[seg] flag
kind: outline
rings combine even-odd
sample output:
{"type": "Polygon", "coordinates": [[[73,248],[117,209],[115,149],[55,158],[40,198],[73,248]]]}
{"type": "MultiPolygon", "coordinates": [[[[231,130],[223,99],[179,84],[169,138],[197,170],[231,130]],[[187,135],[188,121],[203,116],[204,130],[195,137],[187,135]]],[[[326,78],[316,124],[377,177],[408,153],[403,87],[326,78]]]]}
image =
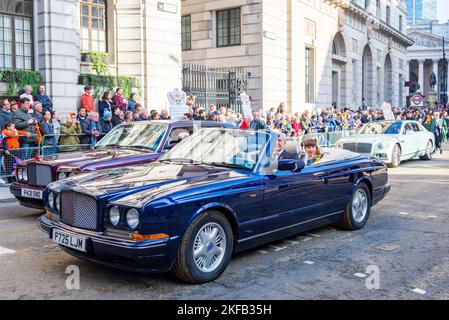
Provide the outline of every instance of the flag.
{"type": "Polygon", "coordinates": [[[17,167],[17,165],[19,165],[21,161],[17,157],[13,156],[13,164],[12,168],[13,170],[11,174],[13,176],[15,176],[15,172],[17,167]]]}

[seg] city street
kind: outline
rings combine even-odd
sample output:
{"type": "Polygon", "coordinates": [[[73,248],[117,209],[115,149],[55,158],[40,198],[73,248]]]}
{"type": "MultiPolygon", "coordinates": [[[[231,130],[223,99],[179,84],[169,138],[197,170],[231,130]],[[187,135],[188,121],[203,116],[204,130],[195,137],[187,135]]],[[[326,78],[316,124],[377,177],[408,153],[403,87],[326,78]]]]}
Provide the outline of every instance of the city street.
{"type": "Polygon", "coordinates": [[[432,162],[415,160],[404,163],[398,168],[389,170],[392,190],[385,200],[373,208],[370,219],[365,229],[355,232],[346,232],[333,227],[323,228],[235,255],[225,273],[217,280],[207,284],[195,286],[183,283],[170,274],[143,275],[109,269],[79,260],[65,253],[53,243],[37,228],[36,219],[40,212],[23,208],[15,202],[1,204],[0,213],[0,299],[223,299],[449,299],[449,208],[449,150],[442,157],[438,154],[432,162]],[[79,266],[80,273],[80,290],[70,290],[66,289],[66,268],[71,265],[79,266]],[[368,275],[373,268],[379,270],[379,289],[374,289],[366,284],[368,275]]]}

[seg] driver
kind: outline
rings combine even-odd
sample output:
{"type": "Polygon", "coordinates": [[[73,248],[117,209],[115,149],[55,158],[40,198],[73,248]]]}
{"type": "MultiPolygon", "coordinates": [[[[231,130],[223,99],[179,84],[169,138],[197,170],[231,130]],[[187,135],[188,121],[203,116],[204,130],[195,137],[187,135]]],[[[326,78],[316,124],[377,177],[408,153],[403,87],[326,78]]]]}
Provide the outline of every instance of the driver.
{"type": "Polygon", "coordinates": [[[273,151],[273,160],[278,160],[276,161],[283,160],[299,160],[299,155],[296,153],[290,153],[285,150],[286,140],[286,135],[282,133],[278,133],[278,138],[276,142],[276,144],[273,151]]]}
{"type": "Polygon", "coordinates": [[[304,141],[303,141],[301,145],[305,152],[306,152],[307,158],[307,163],[306,165],[308,166],[320,160],[322,156],[320,151],[317,145],[317,140],[315,139],[308,139],[304,141]]]}

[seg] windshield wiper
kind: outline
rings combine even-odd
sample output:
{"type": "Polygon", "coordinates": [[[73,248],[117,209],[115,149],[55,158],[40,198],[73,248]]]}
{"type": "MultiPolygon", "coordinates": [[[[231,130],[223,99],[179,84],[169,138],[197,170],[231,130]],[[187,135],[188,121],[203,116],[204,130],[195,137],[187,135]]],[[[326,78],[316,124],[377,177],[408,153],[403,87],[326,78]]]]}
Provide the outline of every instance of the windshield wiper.
{"type": "Polygon", "coordinates": [[[220,162],[208,162],[203,164],[208,165],[221,167],[224,167],[240,169],[248,170],[252,170],[252,169],[243,165],[234,164],[230,163],[220,162]]]}
{"type": "Polygon", "coordinates": [[[194,165],[198,165],[203,164],[200,162],[195,160],[183,158],[172,158],[168,159],[164,159],[158,161],[160,162],[169,163],[186,163],[194,165]]]}

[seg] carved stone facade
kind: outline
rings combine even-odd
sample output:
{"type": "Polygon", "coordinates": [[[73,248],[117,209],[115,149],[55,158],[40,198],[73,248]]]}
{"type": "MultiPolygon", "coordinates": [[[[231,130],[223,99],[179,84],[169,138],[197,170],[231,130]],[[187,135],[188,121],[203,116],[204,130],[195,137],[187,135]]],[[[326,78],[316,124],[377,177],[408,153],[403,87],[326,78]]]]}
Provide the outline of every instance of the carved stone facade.
{"type": "Polygon", "coordinates": [[[404,2],[378,1],[380,7],[376,7],[376,1],[322,0],[291,0],[281,1],[259,0],[250,1],[240,0],[228,1],[184,0],[181,15],[191,17],[191,49],[183,52],[183,63],[197,63],[219,67],[239,67],[248,68],[251,72],[249,91],[254,107],[274,108],[282,101],[286,102],[289,109],[293,111],[328,106],[333,102],[339,107],[359,107],[363,98],[368,106],[379,106],[385,101],[398,105],[405,103],[404,81],[408,72],[406,65],[406,50],[413,42],[401,31],[406,29],[406,14],[404,2]],[[241,8],[241,44],[226,47],[217,47],[217,12],[233,8],[241,8]]]}

